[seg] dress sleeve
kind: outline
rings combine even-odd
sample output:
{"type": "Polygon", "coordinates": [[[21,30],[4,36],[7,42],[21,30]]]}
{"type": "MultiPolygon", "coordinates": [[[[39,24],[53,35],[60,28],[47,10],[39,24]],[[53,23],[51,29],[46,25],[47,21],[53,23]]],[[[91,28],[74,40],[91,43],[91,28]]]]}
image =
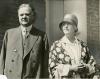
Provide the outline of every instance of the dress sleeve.
{"type": "MultiPolygon", "coordinates": [[[[83,48],[83,49],[86,54],[85,58],[84,58],[86,65],[86,66],[88,70],[87,76],[88,75],[89,76],[95,73],[95,66],[96,62],[93,56],[92,56],[90,51],[88,47],[86,46],[88,45],[84,45],[83,48]]],[[[83,55],[84,57],[84,54],[83,55]]]]}
{"type": "Polygon", "coordinates": [[[64,48],[62,48],[62,43],[61,43],[58,41],[56,41],[56,43],[55,41],[51,47],[49,54],[49,75],[50,79],[55,79],[53,78],[58,79],[59,79],[63,76],[68,76],[69,72],[70,64],[71,60],[69,56],[66,54],[65,55],[66,51],[65,52],[64,48]]]}
{"type": "Polygon", "coordinates": [[[86,47],[86,50],[89,55],[89,59],[87,64],[89,71],[88,75],[90,75],[94,73],[95,73],[95,66],[96,62],[94,58],[91,54],[90,49],[89,51],[88,47],[86,47]]]}
{"type": "Polygon", "coordinates": [[[56,71],[56,55],[54,54],[58,53],[56,51],[56,44],[54,42],[50,49],[49,56],[49,76],[51,79],[55,77],[55,75],[54,75],[56,71]]]}

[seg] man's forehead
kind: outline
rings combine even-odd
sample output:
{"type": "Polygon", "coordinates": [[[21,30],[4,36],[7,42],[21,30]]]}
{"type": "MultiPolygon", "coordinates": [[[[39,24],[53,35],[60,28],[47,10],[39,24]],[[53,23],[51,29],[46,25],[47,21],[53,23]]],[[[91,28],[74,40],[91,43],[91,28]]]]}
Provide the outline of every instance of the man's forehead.
{"type": "Polygon", "coordinates": [[[31,7],[26,7],[28,6],[19,8],[18,12],[22,12],[27,11],[31,12],[32,11],[31,7]]]}

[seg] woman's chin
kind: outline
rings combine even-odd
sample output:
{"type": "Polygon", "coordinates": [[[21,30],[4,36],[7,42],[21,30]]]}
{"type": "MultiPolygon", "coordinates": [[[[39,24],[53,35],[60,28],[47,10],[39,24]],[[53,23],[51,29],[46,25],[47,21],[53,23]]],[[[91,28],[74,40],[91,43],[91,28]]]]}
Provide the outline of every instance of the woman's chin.
{"type": "Polygon", "coordinates": [[[65,32],[67,33],[63,33],[66,35],[70,35],[69,32],[65,32]]]}

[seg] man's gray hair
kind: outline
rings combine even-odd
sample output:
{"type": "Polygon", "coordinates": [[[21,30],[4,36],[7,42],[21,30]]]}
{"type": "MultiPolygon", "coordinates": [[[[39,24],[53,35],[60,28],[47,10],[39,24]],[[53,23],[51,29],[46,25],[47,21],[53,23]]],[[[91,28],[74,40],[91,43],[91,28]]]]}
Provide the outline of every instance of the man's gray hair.
{"type": "Polygon", "coordinates": [[[34,13],[35,13],[35,11],[33,7],[29,4],[23,3],[25,4],[21,4],[18,9],[18,12],[20,8],[27,7],[34,13]]]}

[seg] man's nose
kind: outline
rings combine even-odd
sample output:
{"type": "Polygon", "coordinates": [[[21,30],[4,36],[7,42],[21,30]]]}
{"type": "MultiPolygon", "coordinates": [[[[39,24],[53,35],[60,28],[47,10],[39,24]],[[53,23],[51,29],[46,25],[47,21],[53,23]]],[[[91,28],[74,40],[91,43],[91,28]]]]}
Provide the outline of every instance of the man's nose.
{"type": "Polygon", "coordinates": [[[21,16],[24,18],[26,18],[26,15],[21,16]]]}

